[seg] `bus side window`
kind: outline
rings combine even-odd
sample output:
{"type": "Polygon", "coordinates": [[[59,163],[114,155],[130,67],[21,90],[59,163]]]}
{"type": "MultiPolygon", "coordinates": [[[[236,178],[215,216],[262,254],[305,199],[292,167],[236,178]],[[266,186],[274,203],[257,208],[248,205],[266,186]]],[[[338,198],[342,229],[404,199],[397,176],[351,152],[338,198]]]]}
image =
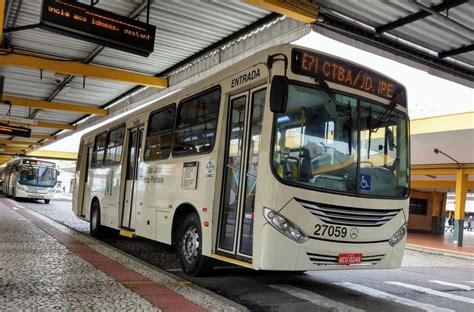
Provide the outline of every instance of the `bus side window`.
{"type": "Polygon", "coordinates": [[[165,159],[169,157],[171,150],[171,145],[173,134],[173,129],[176,109],[176,105],[173,104],[158,110],[151,113],[148,122],[148,126],[145,147],[145,152],[144,157],[145,161],[165,159]]]}
{"type": "Polygon", "coordinates": [[[125,124],[108,132],[107,139],[107,146],[105,152],[104,165],[116,165],[120,163],[123,148],[123,144],[125,132],[125,124]]]}
{"type": "Polygon", "coordinates": [[[214,145],[220,101],[220,88],[213,88],[211,90],[188,99],[182,101],[179,105],[173,145],[173,156],[180,156],[194,154],[211,152],[214,145]]]}
{"type": "Polygon", "coordinates": [[[95,139],[92,157],[91,167],[94,168],[100,167],[103,165],[103,161],[106,142],[107,132],[103,132],[103,133],[98,134],[95,139]]]}

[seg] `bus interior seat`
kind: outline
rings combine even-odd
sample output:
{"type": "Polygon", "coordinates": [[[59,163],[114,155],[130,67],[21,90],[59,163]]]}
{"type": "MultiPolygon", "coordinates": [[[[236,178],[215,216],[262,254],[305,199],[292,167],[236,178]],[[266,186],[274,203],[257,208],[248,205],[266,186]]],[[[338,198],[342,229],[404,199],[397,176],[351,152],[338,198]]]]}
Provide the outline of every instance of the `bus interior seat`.
{"type": "Polygon", "coordinates": [[[312,166],[311,157],[309,149],[303,147],[300,153],[300,179],[305,181],[309,181],[309,180],[312,176],[312,166]]]}

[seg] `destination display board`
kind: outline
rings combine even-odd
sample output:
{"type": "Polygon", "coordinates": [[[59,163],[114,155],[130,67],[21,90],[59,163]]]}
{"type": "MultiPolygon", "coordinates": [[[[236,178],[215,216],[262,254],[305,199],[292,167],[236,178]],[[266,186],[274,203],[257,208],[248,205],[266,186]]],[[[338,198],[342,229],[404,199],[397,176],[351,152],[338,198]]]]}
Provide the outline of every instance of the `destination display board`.
{"type": "Polygon", "coordinates": [[[0,123],[0,134],[8,135],[10,136],[27,137],[31,137],[31,129],[23,127],[9,125],[9,124],[0,123]]]}
{"type": "Polygon", "coordinates": [[[55,163],[43,161],[30,159],[23,159],[22,164],[24,164],[34,166],[44,166],[55,167],[56,165],[55,163]]]}
{"type": "Polygon", "coordinates": [[[43,29],[110,47],[143,56],[148,56],[154,49],[156,27],[148,24],[78,2],[70,0],[43,0],[40,27],[43,29]]]}
{"type": "MultiPolygon", "coordinates": [[[[399,93],[405,88],[394,81],[374,72],[337,59],[333,58],[317,53],[300,49],[293,49],[292,54],[292,70],[294,73],[317,78],[318,74],[325,80],[350,87],[382,97],[391,101],[397,89],[399,93]]],[[[406,107],[406,101],[401,99],[399,104],[406,107]]]]}

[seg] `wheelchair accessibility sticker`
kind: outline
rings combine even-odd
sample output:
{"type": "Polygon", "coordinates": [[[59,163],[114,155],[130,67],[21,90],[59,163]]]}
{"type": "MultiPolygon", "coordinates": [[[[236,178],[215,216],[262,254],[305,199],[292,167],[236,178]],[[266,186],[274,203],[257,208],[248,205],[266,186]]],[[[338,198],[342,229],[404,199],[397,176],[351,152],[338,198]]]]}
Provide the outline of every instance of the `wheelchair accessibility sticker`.
{"type": "Polygon", "coordinates": [[[360,189],[363,190],[370,190],[371,188],[371,176],[367,174],[360,174],[360,189]]]}

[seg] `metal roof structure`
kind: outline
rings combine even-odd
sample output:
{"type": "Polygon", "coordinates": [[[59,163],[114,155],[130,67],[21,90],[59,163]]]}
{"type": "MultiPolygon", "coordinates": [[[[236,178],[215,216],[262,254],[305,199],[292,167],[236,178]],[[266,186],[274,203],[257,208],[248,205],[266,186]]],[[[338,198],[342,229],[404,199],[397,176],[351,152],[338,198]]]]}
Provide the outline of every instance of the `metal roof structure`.
{"type": "Polygon", "coordinates": [[[353,1],[331,0],[320,0],[316,2],[321,5],[319,27],[345,36],[352,42],[356,40],[392,53],[412,61],[409,65],[416,63],[423,65],[423,69],[442,77],[472,87],[474,86],[474,18],[474,2],[469,0],[421,0],[375,1],[367,0],[353,1]]]}
{"type": "MultiPolygon", "coordinates": [[[[56,34],[37,28],[12,31],[17,27],[39,24],[42,0],[7,0],[5,6],[3,48],[20,53],[32,53],[47,58],[71,60],[87,64],[99,65],[151,75],[165,73],[167,69],[229,36],[238,32],[252,24],[255,26],[266,21],[265,16],[277,17],[269,12],[241,2],[179,1],[152,0],[150,11],[150,24],[155,25],[157,30],[154,53],[146,58],[61,35],[56,34]]],[[[54,72],[11,66],[0,67],[0,75],[5,76],[4,95],[9,96],[56,102],[79,104],[95,107],[105,107],[119,97],[134,88],[136,84],[119,83],[107,80],[69,76],[65,74],[63,82],[55,83],[53,79],[54,72]]],[[[46,122],[57,122],[63,124],[74,124],[86,115],[82,112],[70,112],[14,106],[0,105],[0,118],[8,114],[15,117],[32,118],[46,122]]],[[[99,8],[118,14],[145,20],[147,1],[101,0],[95,5],[99,8]]],[[[56,135],[62,128],[57,129],[30,125],[33,134],[56,135]]],[[[43,140],[14,137],[10,139],[33,142],[43,140]]],[[[4,151],[17,152],[8,148],[4,151]]]]}
{"type": "MultiPolygon", "coordinates": [[[[42,62],[57,60],[67,63],[97,65],[137,73],[158,79],[163,76],[172,88],[204,71],[217,70],[253,49],[260,49],[271,42],[275,44],[292,41],[313,30],[343,41],[345,37],[354,45],[361,43],[390,53],[410,62],[411,67],[421,65],[423,69],[450,80],[472,86],[474,74],[473,29],[474,3],[468,0],[358,1],[324,0],[308,2],[320,5],[320,13],[312,25],[282,16],[260,4],[271,1],[274,5],[286,5],[286,12],[295,3],[304,3],[309,1],[288,0],[242,1],[183,1],[151,0],[149,23],[156,26],[155,51],[148,57],[143,57],[32,27],[40,20],[41,0],[5,0],[3,25],[3,49],[0,57],[6,60],[10,53],[35,55],[35,59],[24,58],[23,63],[33,62],[37,65],[29,68],[0,62],[0,75],[5,76],[4,101],[13,105],[0,104],[0,121],[8,115],[38,121],[27,125],[33,132],[32,138],[0,136],[0,154],[19,154],[71,134],[73,129],[83,129],[90,125],[140,105],[140,101],[158,93],[160,89],[144,86],[133,79],[119,82],[80,74],[63,74],[58,81],[55,71],[40,70],[42,62]],[[20,144],[5,144],[6,139],[20,144]]],[[[95,6],[111,12],[145,21],[148,0],[96,0],[95,6]]],[[[90,0],[80,0],[87,5],[90,0]]]]}

